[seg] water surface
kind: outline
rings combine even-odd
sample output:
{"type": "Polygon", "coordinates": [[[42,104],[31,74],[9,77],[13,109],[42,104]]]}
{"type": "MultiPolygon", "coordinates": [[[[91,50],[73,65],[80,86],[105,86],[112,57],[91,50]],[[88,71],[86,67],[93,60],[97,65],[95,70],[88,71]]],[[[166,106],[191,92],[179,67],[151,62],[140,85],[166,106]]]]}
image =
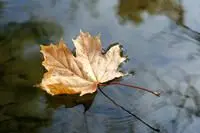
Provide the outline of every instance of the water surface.
{"type": "Polygon", "coordinates": [[[87,31],[94,35],[101,33],[102,44],[105,49],[111,44],[118,42],[123,46],[123,53],[129,57],[129,61],[123,64],[121,69],[126,72],[130,72],[134,71],[136,75],[130,75],[122,79],[122,83],[133,84],[161,91],[161,97],[156,97],[148,93],[121,86],[108,86],[102,89],[108,95],[118,103],[144,120],[154,127],[160,129],[162,133],[197,133],[200,122],[200,84],[199,80],[200,52],[199,42],[200,22],[199,10],[200,2],[196,0],[189,1],[185,0],[180,1],[172,0],[109,0],[68,0],[0,0],[0,7],[0,92],[0,132],[4,133],[9,133],[13,132],[20,133],[24,132],[47,133],[80,133],[78,132],[93,133],[152,133],[153,131],[119,107],[115,105],[99,91],[94,95],[90,95],[78,100],[76,96],[62,96],[53,98],[41,90],[32,86],[40,82],[43,74],[45,71],[41,64],[42,57],[39,51],[39,45],[43,44],[47,45],[52,42],[57,42],[62,38],[66,41],[70,48],[74,48],[71,39],[76,37],[79,33],[80,29],[87,31]]]}

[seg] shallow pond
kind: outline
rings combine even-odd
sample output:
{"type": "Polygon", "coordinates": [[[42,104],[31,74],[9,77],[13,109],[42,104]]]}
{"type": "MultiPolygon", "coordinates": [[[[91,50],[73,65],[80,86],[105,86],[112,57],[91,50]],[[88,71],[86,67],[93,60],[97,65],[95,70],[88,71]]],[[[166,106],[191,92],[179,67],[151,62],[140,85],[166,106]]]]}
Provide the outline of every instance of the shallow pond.
{"type": "Polygon", "coordinates": [[[75,49],[71,40],[79,34],[80,30],[89,32],[93,35],[101,34],[102,45],[106,49],[112,44],[118,42],[123,46],[123,54],[128,56],[129,60],[121,66],[121,70],[125,72],[133,73],[121,79],[123,83],[149,88],[152,90],[161,92],[161,96],[157,97],[148,93],[134,89],[116,85],[106,86],[101,90],[105,93],[117,103],[143,120],[153,127],[161,130],[161,133],[196,133],[199,131],[200,117],[200,87],[199,76],[200,72],[199,68],[200,64],[200,7],[200,1],[196,0],[117,0],[27,0],[0,0],[0,111],[0,133],[7,133],[73,133],[151,133],[155,132],[140,121],[126,112],[107,98],[99,91],[92,95],[87,95],[81,98],[76,95],[71,96],[65,95],[52,97],[40,89],[32,86],[40,82],[45,71],[41,63],[43,59],[38,45],[43,44],[47,45],[53,42],[58,42],[62,37],[70,48],[75,49]]]}

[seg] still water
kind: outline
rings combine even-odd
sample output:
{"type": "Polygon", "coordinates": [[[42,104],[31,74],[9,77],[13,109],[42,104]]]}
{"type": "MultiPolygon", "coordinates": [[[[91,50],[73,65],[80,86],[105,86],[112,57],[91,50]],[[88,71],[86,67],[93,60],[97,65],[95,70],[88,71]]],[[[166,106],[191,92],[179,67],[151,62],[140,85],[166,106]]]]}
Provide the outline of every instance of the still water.
{"type": "Polygon", "coordinates": [[[110,44],[118,42],[123,46],[123,51],[124,55],[128,55],[129,61],[122,65],[121,70],[125,72],[134,72],[134,75],[130,75],[123,78],[121,82],[128,84],[141,86],[161,91],[161,96],[157,97],[145,92],[121,86],[108,86],[103,88],[103,91],[116,102],[148,123],[152,126],[161,130],[161,133],[198,133],[200,122],[200,83],[199,76],[200,72],[199,68],[200,64],[200,0],[135,0],[96,0],[0,0],[0,111],[0,132],[3,133],[153,133],[153,131],[119,107],[114,104],[100,92],[80,98],[76,96],[64,96],[52,97],[47,94],[38,88],[32,86],[41,81],[42,76],[45,71],[41,64],[42,57],[39,51],[39,45],[43,43],[47,45],[52,42],[57,42],[62,38],[66,41],[70,48],[74,48],[71,39],[76,37],[81,29],[89,32],[93,35],[101,34],[103,46],[106,49],[110,44]]]}

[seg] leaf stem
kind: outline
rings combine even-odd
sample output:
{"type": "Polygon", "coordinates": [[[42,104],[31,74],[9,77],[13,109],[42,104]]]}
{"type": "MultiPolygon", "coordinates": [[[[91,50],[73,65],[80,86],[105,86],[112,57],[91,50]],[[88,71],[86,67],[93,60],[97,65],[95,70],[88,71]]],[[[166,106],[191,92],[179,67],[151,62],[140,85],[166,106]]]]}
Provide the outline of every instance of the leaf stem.
{"type": "Polygon", "coordinates": [[[100,87],[98,90],[107,98],[114,104],[117,106],[121,107],[120,108],[128,113],[133,116],[144,124],[148,127],[157,132],[160,132],[160,129],[155,128],[150,125],[139,117],[128,110],[122,106],[117,103],[105,93],[103,91],[100,87]]]}
{"type": "Polygon", "coordinates": [[[159,97],[160,95],[160,93],[155,91],[155,92],[150,90],[150,89],[145,88],[133,85],[126,84],[117,82],[112,82],[108,84],[98,84],[101,86],[114,85],[119,85],[128,87],[133,88],[140,89],[138,90],[143,90],[150,93],[154,94],[154,95],[159,97]]]}

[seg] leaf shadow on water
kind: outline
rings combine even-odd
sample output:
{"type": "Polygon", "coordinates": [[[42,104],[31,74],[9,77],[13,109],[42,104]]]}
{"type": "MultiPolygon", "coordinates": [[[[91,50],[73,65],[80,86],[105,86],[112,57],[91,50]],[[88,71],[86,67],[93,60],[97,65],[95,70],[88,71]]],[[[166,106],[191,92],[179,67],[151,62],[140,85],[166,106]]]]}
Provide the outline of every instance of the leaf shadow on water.
{"type": "Polygon", "coordinates": [[[61,106],[64,105],[66,109],[67,108],[71,108],[80,104],[82,104],[84,107],[86,112],[89,109],[95,97],[96,93],[92,93],[94,94],[87,94],[83,96],[80,97],[79,94],[71,95],[58,95],[52,96],[48,94],[45,94],[45,96],[48,102],[48,107],[51,107],[56,109],[61,106]]]}

